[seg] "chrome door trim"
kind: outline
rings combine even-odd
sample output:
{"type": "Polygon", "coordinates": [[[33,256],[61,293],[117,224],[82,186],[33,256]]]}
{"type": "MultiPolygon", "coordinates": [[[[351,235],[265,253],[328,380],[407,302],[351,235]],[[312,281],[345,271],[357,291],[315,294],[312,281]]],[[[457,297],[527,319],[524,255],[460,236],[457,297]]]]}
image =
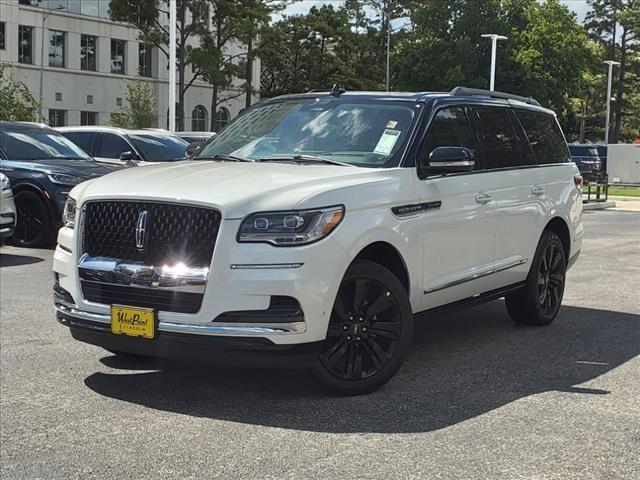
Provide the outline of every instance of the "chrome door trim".
{"type": "Polygon", "coordinates": [[[426,290],[422,293],[427,294],[434,293],[442,290],[460,285],[472,281],[497,273],[510,269],[528,262],[528,258],[521,258],[498,267],[494,266],[484,271],[479,272],[467,277],[462,278],[454,281],[449,282],[429,290],[426,290]]]}

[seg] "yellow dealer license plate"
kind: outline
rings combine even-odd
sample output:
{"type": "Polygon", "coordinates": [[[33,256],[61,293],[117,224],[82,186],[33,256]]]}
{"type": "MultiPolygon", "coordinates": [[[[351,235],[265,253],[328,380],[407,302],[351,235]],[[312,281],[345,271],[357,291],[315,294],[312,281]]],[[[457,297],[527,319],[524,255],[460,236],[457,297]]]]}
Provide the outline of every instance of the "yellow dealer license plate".
{"type": "Polygon", "coordinates": [[[121,334],[146,338],[154,338],[155,332],[155,314],[153,309],[138,308],[116,305],[111,305],[111,331],[115,334],[121,334]]]}

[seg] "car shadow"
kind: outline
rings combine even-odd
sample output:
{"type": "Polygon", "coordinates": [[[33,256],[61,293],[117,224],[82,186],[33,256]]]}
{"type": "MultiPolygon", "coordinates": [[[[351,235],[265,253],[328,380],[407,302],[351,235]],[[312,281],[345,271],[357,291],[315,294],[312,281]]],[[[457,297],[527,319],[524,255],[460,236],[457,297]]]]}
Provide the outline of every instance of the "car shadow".
{"type": "Polygon", "coordinates": [[[42,262],[45,259],[37,257],[25,255],[17,255],[0,252],[0,267],[6,267],[19,266],[33,264],[42,262]]]}
{"type": "Polygon", "coordinates": [[[552,390],[582,394],[607,395],[608,391],[579,385],[605,373],[640,354],[640,315],[565,306],[558,319],[549,327],[523,327],[512,324],[501,300],[453,314],[434,316],[417,320],[412,350],[399,373],[382,389],[372,394],[358,397],[335,397],[323,391],[305,371],[226,368],[190,363],[147,360],[133,362],[110,356],[103,359],[103,364],[132,373],[94,373],[85,379],[85,384],[98,394],[156,409],[194,416],[291,429],[325,432],[376,432],[393,433],[430,431],[453,425],[533,394],[552,390]]]}

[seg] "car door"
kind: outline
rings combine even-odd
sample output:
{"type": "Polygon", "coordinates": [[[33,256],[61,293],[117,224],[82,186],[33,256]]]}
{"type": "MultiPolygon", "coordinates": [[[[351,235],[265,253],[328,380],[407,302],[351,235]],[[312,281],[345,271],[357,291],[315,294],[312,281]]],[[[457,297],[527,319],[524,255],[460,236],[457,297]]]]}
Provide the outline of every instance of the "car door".
{"type": "Polygon", "coordinates": [[[502,106],[487,106],[473,106],[473,117],[480,134],[482,158],[487,172],[485,186],[487,192],[495,202],[496,213],[495,232],[496,236],[495,251],[495,272],[487,280],[489,288],[496,289],[525,280],[537,243],[540,232],[540,219],[544,218],[544,210],[541,200],[544,195],[544,187],[539,184],[539,171],[535,168],[535,159],[517,118],[508,105],[502,106]]]}
{"type": "MultiPolygon", "coordinates": [[[[487,290],[485,283],[485,276],[493,270],[495,234],[495,202],[487,198],[484,191],[484,175],[480,164],[475,165],[476,172],[430,176],[421,179],[421,201],[432,208],[424,214],[423,241],[423,283],[424,299],[423,310],[477,295],[487,290]]],[[[457,146],[477,150],[476,139],[467,115],[467,109],[460,105],[448,105],[436,109],[421,145],[418,161],[428,157],[436,147],[457,146]]]]}
{"type": "Polygon", "coordinates": [[[124,137],[114,133],[108,132],[100,132],[98,134],[97,143],[95,149],[96,152],[95,159],[103,162],[121,165],[127,164],[126,162],[120,159],[121,154],[129,151],[134,152],[136,151],[124,137]]]}

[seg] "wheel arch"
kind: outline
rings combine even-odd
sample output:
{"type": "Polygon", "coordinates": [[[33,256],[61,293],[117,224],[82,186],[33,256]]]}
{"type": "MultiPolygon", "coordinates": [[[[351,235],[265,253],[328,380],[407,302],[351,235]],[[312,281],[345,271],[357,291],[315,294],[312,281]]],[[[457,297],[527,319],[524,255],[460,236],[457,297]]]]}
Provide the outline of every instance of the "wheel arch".
{"type": "Polygon", "coordinates": [[[46,190],[39,185],[31,182],[26,181],[24,182],[19,182],[12,186],[14,197],[20,192],[29,191],[38,195],[44,202],[47,207],[48,213],[52,224],[55,225],[60,222],[56,218],[56,209],[53,198],[51,196],[46,190]]]}
{"type": "Polygon", "coordinates": [[[544,230],[554,232],[560,239],[563,245],[563,248],[567,262],[569,261],[571,248],[571,237],[570,230],[566,221],[561,217],[556,216],[549,221],[546,225],[544,230]]]}
{"type": "Polygon", "coordinates": [[[400,280],[408,295],[410,295],[411,288],[409,271],[404,259],[398,250],[391,244],[385,241],[375,241],[362,249],[355,257],[353,261],[360,260],[368,260],[376,263],[386,268],[390,271],[400,280]]]}

